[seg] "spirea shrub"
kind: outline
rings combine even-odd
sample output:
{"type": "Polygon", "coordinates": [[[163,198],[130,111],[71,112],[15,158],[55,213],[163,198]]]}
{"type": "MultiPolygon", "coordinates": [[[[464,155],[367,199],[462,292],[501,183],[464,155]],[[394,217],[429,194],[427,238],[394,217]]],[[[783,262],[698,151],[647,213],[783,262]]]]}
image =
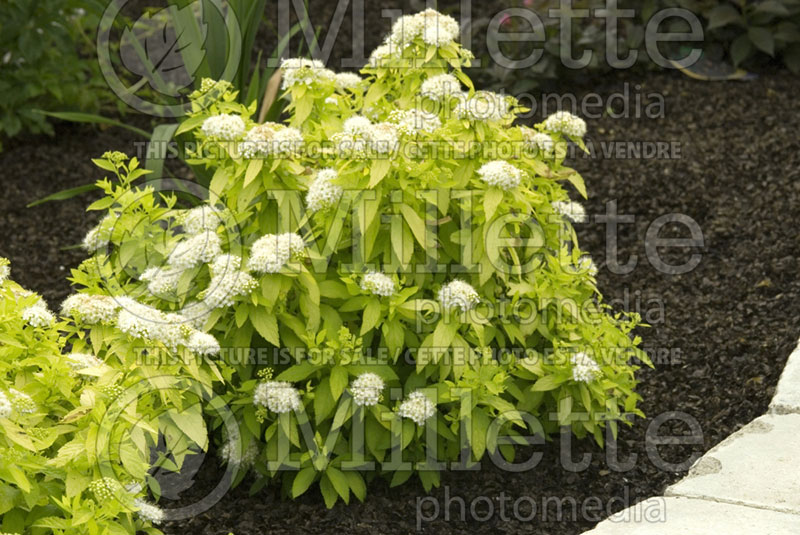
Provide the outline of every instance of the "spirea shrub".
{"type": "MultiPolygon", "coordinates": [[[[197,330],[219,341],[223,392],[241,424],[240,442],[220,431],[215,439],[224,461],[255,470],[257,487],[277,478],[288,496],[297,497],[317,482],[327,505],[365,496],[367,482],[378,475],[398,486],[416,473],[426,489],[438,484],[440,469],[477,463],[488,453],[498,463],[513,463],[515,446],[535,434],[549,435],[566,426],[579,437],[590,435],[602,445],[605,430],[638,415],[635,373],[638,361],[649,362],[631,333],[639,317],[610,313],[596,286],[594,264],[578,245],[572,224],[586,218],[581,206],[569,199],[569,189],[586,196],[582,177],[563,163],[568,141],[582,146],[586,123],[564,111],[531,128],[513,124],[520,105],[510,96],[476,90],[462,70],[472,55],[456,42],[458,24],[448,17],[431,10],[400,19],[359,75],[333,73],[318,61],[291,59],[283,63],[283,87],[289,114],[285,123],[256,124],[229,85],[213,96],[194,94],[193,112],[177,130],[195,136],[197,148],[190,162],[213,172],[207,199],[197,207],[178,208],[178,196],[134,183],[142,173],[122,155],[112,153],[96,163],[114,176],[98,183],[106,195],[90,208],[108,211],[89,243],[95,254],[74,273],[74,281],[91,293],[129,294],[158,318],[179,314],[197,330]]],[[[126,326],[126,332],[174,346],[148,330],[126,326]]]]}
{"type": "MultiPolygon", "coordinates": [[[[61,304],[62,317],[50,310],[42,298],[12,282],[8,261],[0,257],[0,512],[2,532],[58,535],[162,533],[152,525],[167,519],[165,512],[154,503],[151,494],[158,496],[161,488],[151,476],[153,448],[176,428],[186,433],[175,440],[167,438],[172,457],[164,469],[180,467],[189,448],[196,445],[186,438],[207,435],[199,404],[191,401],[207,396],[218,373],[212,362],[196,362],[165,347],[173,345],[172,337],[166,345],[128,334],[120,327],[123,299],[88,293],[75,294],[61,304]]],[[[212,336],[203,349],[213,345],[219,348],[212,336]]]]}

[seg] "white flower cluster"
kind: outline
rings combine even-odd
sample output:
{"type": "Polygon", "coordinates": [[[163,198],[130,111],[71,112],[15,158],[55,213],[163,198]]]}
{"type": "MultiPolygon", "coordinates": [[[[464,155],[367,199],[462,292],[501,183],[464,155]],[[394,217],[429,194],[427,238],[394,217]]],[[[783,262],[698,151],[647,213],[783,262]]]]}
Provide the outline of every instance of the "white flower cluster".
{"type": "Polygon", "coordinates": [[[251,255],[248,261],[247,270],[258,273],[277,273],[291,260],[299,260],[305,254],[305,244],[302,238],[294,233],[284,233],[279,235],[271,234],[263,236],[253,243],[251,250],[251,255]]]}
{"type": "Polygon", "coordinates": [[[108,214],[101,220],[99,224],[88,232],[83,240],[82,247],[89,252],[94,252],[107,246],[110,240],[117,217],[113,214],[108,214]]]}
{"type": "Polygon", "coordinates": [[[186,270],[211,261],[222,253],[220,237],[214,232],[201,232],[179,242],[170,254],[168,258],[169,265],[175,268],[186,270]]]}
{"type": "Polygon", "coordinates": [[[392,296],[395,292],[396,288],[394,280],[385,274],[372,271],[370,271],[363,276],[360,287],[363,290],[379,296],[388,297],[392,296]]]}
{"type": "Polygon", "coordinates": [[[419,36],[426,45],[442,47],[452,43],[458,39],[460,31],[459,23],[452,17],[444,15],[433,9],[427,9],[419,13],[400,17],[393,25],[389,41],[402,50],[419,36]]]}
{"type": "Polygon", "coordinates": [[[226,141],[232,141],[238,139],[244,134],[246,127],[245,123],[241,117],[237,115],[224,113],[209,117],[202,122],[201,129],[204,135],[208,137],[226,141]]]}
{"type": "Polygon", "coordinates": [[[368,65],[373,68],[381,67],[392,54],[396,47],[391,42],[387,40],[382,44],[374,49],[368,60],[368,65]]]}
{"type": "Polygon", "coordinates": [[[451,97],[460,96],[462,95],[461,85],[458,79],[454,76],[450,74],[440,74],[427,79],[422,84],[420,91],[423,96],[438,101],[445,101],[451,97]]]}
{"type": "Polygon", "coordinates": [[[401,417],[409,418],[419,425],[423,425],[427,419],[433,416],[436,412],[436,407],[434,403],[429,400],[425,394],[419,391],[415,391],[408,396],[400,405],[397,412],[401,417]]]}
{"type": "Polygon", "coordinates": [[[37,408],[36,404],[30,396],[13,388],[8,390],[11,397],[11,405],[20,413],[30,414],[36,412],[37,408]]]}
{"type": "Polygon", "coordinates": [[[390,123],[386,122],[380,122],[373,125],[371,129],[367,132],[365,137],[369,143],[369,148],[373,151],[379,154],[390,154],[396,151],[399,145],[398,133],[396,127],[390,123]]]}
{"type": "Polygon", "coordinates": [[[397,126],[387,122],[373,123],[365,117],[355,116],[344,121],[343,131],[335,134],[331,138],[340,154],[349,154],[355,157],[365,156],[370,153],[375,153],[384,155],[394,153],[399,145],[397,126]]]}
{"type": "Polygon", "coordinates": [[[599,366],[590,356],[583,352],[577,352],[571,356],[570,361],[572,365],[572,372],[573,380],[577,382],[590,382],[593,380],[600,374],[601,370],[599,366]]]}
{"type": "Polygon", "coordinates": [[[256,125],[249,130],[245,136],[244,140],[240,145],[240,152],[244,158],[249,159],[256,157],[258,155],[266,156],[270,154],[271,144],[276,132],[282,125],[272,122],[265,123],[256,125]]]}
{"type": "Polygon", "coordinates": [[[217,308],[231,306],[235,297],[248,295],[258,286],[258,282],[249,274],[244,271],[240,270],[241,258],[235,255],[226,254],[218,256],[210,266],[211,278],[208,286],[202,295],[202,303],[196,306],[204,308],[199,313],[192,316],[205,322],[205,309],[211,310],[217,308]]]}
{"type": "Polygon", "coordinates": [[[447,310],[458,308],[462,311],[468,311],[475,307],[480,301],[479,293],[469,284],[460,280],[455,280],[443,286],[439,291],[438,298],[443,308],[447,310]]]}
{"type": "Polygon", "coordinates": [[[587,128],[584,120],[566,111],[560,111],[551,115],[545,120],[544,125],[547,130],[554,132],[560,132],[574,138],[582,138],[586,133],[587,128]]]}
{"type": "Polygon", "coordinates": [[[518,187],[525,174],[522,170],[511,164],[502,160],[495,160],[482,165],[477,172],[481,180],[491,186],[495,186],[504,190],[508,190],[518,187]]]}
{"type": "Polygon", "coordinates": [[[335,170],[331,168],[326,168],[319,171],[314,179],[311,183],[305,199],[307,209],[311,212],[316,212],[330,207],[336,204],[343,194],[343,189],[339,186],[331,182],[338,176],[335,170]]]}
{"type": "Polygon", "coordinates": [[[202,331],[210,314],[214,309],[214,308],[204,301],[193,300],[186,303],[179,313],[186,318],[193,327],[202,331]]]}
{"type": "Polygon", "coordinates": [[[582,223],[587,220],[587,216],[584,207],[579,203],[571,201],[556,201],[552,203],[553,209],[562,216],[575,223],[582,223]]]}
{"type": "Polygon", "coordinates": [[[154,339],[158,339],[160,330],[164,322],[163,313],[159,310],[126,297],[122,297],[117,300],[121,308],[117,318],[117,325],[119,329],[125,333],[137,338],[154,339]]]}
{"type": "Polygon", "coordinates": [[[478,91],[471,97],[463,93],[458,103],[454,109],[454,114],[459,118],[474,121],[500,121],[506,119],[509,115],[509,106],[507,98],[503,95],[488,91],[478,91]]]}
{"type": "Polygon", "coordinates": [[[229,271],[235,271],[240,269],[242,261],[241,257],[228,253],[217,256],[212,262],[209,263],[209,269],[212,276],[220,276],[229,271]]]}
{"type": "Polygon", "coordinates": [[[243,157],[249,159],[259,156],[265,157],[271,155],[280,156],[299,153],[304,146],[304,139],[300,130],[277,123],[269,122],[254,126],[248,131],[244,140],[239,146],[243,157]]]}
{"type": "Polygon", "coordinates": [[[204,204],[185,211],[181,213],[178,219],[186,234],[193,235],[208,231],[215,232],[222,222],[221,212],[216,208],[210,205],[204,204]]]}
{"type": "Polygon", "coordinates": [[[94,367],[99,367],[103,366],[103,362],[101,361],[94,355],[86,353],[70,353],[66,355],[67,363],[72,369],[77,370],[94,367]]]}
{"type": "Polygon", "coordinates": [[[318,81],[325,82],[333,81],[335,77],[335,73],[325,67],[321,61],[302,58],[290,58],[282,60],[281,69],[283,74],[282,87],[284,90],[299,84],[310,85],[318,81]]]}
{"type": "Polygon", "coordinates": [[[66,298],[61,305],[61,314],[80,320],[84,323],[89,324],[108,323],[113,322],[119,309],[119,305],[114,298],[106,295],[98,295],[82,293],[77,293],[66,298]]]}
{"type": "Polygon", "coordinates": [[[185,269],[172,266],[164,267],[151,267],[145,270],[140,276],[140,280],[148,283],[148,291],[153,295],[159,295],[175,291],[177,287],[181,277],[186,271],[185,269]]]}
{"type": "Polygon", "coordinates": [[[117,323],[119,329],[129,335],[150,340],[157,341],[174,350],[185,341],[192,329],[180,314],[174,313],[165,313],[147,305],[135,301],[131,299],[120,298],[121,308],[118,318],[117,323]]]}
{"type": "Polygon", "coordinates": [[[22,319],[30,325],[34,327],[43,327],[51,325],[55,318],[51,311],[49,310],[46,302],[41,298],[32,305],[27,307],[22,310],[22,319]]]}
{"type": "Polygon", "coordinates": [[[154,524],[158,524],[164,521],[166,516],[163,510],[159,507],[140,498],[136,498],[134,501],[134,506],[138,508],[137,515],[144,520],[154,524]]]}
{"type": "Polygon", "coordinates": [[[0,286],[10,277],[10,263],[7,258],[0,257],[0,286]]]}
{"type": "Polygon", "coordinates": [[[271,154],[280,155],[293,154],[299,152],[302,148],[304,144],[304,139],[299,129],[292,127],[285,127],[275,131],[270,147],[271,154]]]}
{"type": "Polygon", "coordinates": [[[289,383],[282,381],[268,381],[260,383],[255,387],[254,394],[254,404],[263,406],[275,413],[284,413],[297,410],[303,405],[298,390],[289,383]]]}
{"type": "Polygon", "coordinates": [[[127,297],[119,297],[118,301],[121,307],[117,320],[117,327],[123,332],[131,336],[159,342],[174,351],[181,345],[202,355],[215,355],[219,353],[219,344],[213,336],[197,331],[186,317],[177,313],[166,313],[127,297]]]}
{"type": "Polygon", "coordinates": [[[370,372],[366,372],[359,375],[350,385],[350,391],[356,405],[367,406],[372,406],[377,404],[380,400],[381,393],[385,386],[383,379],[375,373],[370,372]]]}
{"type": "Polygon", "coordinates": [[[229,463],[240,467],[246,469],[253,465],[260,452],[257,442],[253,440],[241,451],[240,446],[229,439],[225,443],[220,450],[219,453],[223,460],[229,463]]]}
{"type": "Polygon", "coordinates": [[[187,349],[198,355],[205,356],[211,356],[218,355],[220,351],[220,347],[219,343],[215,337],[207,333],[195,330],[193,330],[189,335],[185,345],[187,349]]]}
{"type": "Polygon", "coordinates": [[[421,132],[432,133],[442,126],[440,118],[434,113],[425,111],[421,109],[412,109],[408,110],[395,110],[390,113],[388,120],[397,126],[397,130],[403,135],[410,136],[415,136],[421,132]]]}
{"type": "Polygon", "coordinates": [[[247,273],[243,271],[230,271],[219,277],[212,277],[207,288],[202,295],[202,301],[207,308],[212,309],[233,306],[235,297],[248,295],[257,287],[258,283],[247,273]]]}
{"type": "MultiPolygon", "coordinates": [[[[179,345],[189,348],[190,341],[191,337],[197,333],[188,320],[179,313],[163,313],[164,322],[160,330],[158,340],[171,350],[176,352],[179,345]]],[[[208,350],[203,354],[210,355],[217,354],[219,350],[218,344],[216,344],[217,350],[208,350]]]]}
{"type": "Polygon", "coordinates": [[[355,115],[344,121],[343,128],[344,132],[355,135],[367,135],[372,126],[372,122],[366,117],[355,115]]]}
{"type": "Polygon", "coordinates": [[[334,83],[336,88],[340,90],[345,90],[347,89],[352,90],[358,88],[362,84],[363,80],[358,74],[347,72],[343,72],[334,74],[334,83]]]}
{"type": "Polygon", "coordinates": [[[580,256],[577,267],[580,272],[586,272],[593,277],[597,275],[598,269],[589,255],[580,256]]]}
{"type": "Polygon", "coordinates": [[[8,398],[4,392],[0,391],[0,418],[6,418],[10,416],[13,410],[13,408],[8,398]]]}
{"type": "Polygon", "coordinates": [[[549,135],[545,133],[536,131],[527,127],[521,127],[522,132],[526,147],[530,150],[534,151],[543,155],[548,155],[552,153],[555,147],[553,138],[549,135]]]}

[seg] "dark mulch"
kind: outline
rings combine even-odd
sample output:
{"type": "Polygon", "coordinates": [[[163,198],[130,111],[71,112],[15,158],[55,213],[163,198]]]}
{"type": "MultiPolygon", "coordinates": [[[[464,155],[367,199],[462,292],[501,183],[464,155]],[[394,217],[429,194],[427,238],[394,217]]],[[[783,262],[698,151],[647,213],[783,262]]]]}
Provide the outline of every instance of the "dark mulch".
{"type": "MultiPolygon", "coordinates": [[[[654,326],[640,331],[645,345],[657,358],[667,352],[671,358],[640,374],[643,409],[649,417],[620,432],[618,459],[639,456],[633,468],[620,473],[610,468],[604,452],[588,440],[573,445],[571,454],[556,441],[534,449],[544,456],[533,471],[509,474],[485,462],[480,472],[448,473],[432,496],[443,504],[446,485],[450,494],[470,502],[484,495],[494,502],[494,515],[486,521],[459,521],[460,505],[451,503],[449,522],[442,511],[437,520],[422,524],[427,533],[502,533],[577,534],[595,524],[589,519],[573,519],[571,502],[565,502],[560,520],[553,502],[549,502],[547,522],[540,510],[532,521],[513,520],[512,504],[522,496],[541,504],[544,497],[572,500],[579,506],[594,495],[605,503],[617,496],[612,510],[661,492],[683,472],[660,469],[651,458],[656,446],[645,442],[645,434],[655,417],[666,411],[681,411],[698,422],[703,440],[695,445],[667,445],[657,448],[666,460],[678,462],[703,452],[766,410],[784,363],[797,339],[796,317],[800,317],[797,225],[800,219],[800,144],[794,127],[800,120],[796,97],[799,78],[782,73],[748,82],[702,83],[671,73],[610,78],[594,90],[606,95],[619,90],[624,82],[642,85],[642,92],[660,91],[667,98],[663,119],[600,119],[588,121],[591,141],[662,141],[680,144],[680,158],[666,159],[575,158],[575,165],[584,175],[590,192],[589,213],[604,214],[606,201],[617,200],[619,213],[634,215],[635,223],[620,225],[618,258],[623,262],[638,254],[638,265],[629,275],[612,274],[606,265],[606,226],[596,221],[579,226],[580,241],[602,267],[598,281],[607,300],[628,300],[627,308],[648,312],[654,326]],[[700,264],[688,274],[672,275],[657,271],[647,259],[645,231],[657,217],[672,213],[685,214],[697,222],[705,240],[700,264]],[[563,450],[577,460],[586,452],[592,456],[591,466],[577,474],[564,469],[559,459],[563,450]],[[500,501],[505,501],[505,515],[500,516],[500,501]]],[[[88,161],[109,148],[133,152],[134,136],[114,129],[103,132],[75,126],[58,126],[56,138],[39,137],[15,140],[0,155],[0,176],[5,190],[0,202],[0,253],[12,260],[16,280],[57,304],[69,291],[64,271],[82,259],[81,252],[60,249],[79,241],[95,220],[82,212],[87,198],[26,209],[25,203],[58,189],[79,185],[102,176],[88,161]]],[[[222,534],[291,533],[408,533],[416,529],[417,502],[427,494],[414,482],[392,490],[384,482],[375,482],[365,503],[326,510],[317,491],[292,502],[281,500],[273,488],[248,498],[246,485],[228,494],[215,508],[186,522],[165,526],[168,533],[222,534]]],[[[208,466],[189,494],[202,494],[218,474],[208,466]]],[[[664,261],[683,263],[691,252],[662,251],[664,261]]],[[[660,435],[688,432],[688,426],[674,423],[663,426],[660,435]]],[[[667,227],[662,236],[689,237],[686,228],[667,227]]],[[[482,519],[488,511],[486,500],[478,500],[475,513],[482,519]]],[[[527,514],[529,505],[525,502],[520,513],[527,514]]]]}
{"type": "MultiPolygon", "coordinates": [[[[143,140],[135,134],[119,128],[101,130],[75,124],[62,123],[57,126],[55,136],[19,137],[4,143],[4,149],[0,154],[0,172],[4,193],[0,199],[0,254],[11,259],[13,278],[22,285],[40,293],[54,306],[69,294],[69,284],[66,280],[69,270],[85,258],[85,252],[78,247],[87,231],[98,222],[99,213],[86,213],[86,208],[98,194],[89,193],[66,201],[45,203],[32,208],[25,208],[29,203],[65,189],[93,183],[104,176],[90,159],[100,157],[106,150],[122,150],[131,155],[136,155],[135,143],[143,140]]],[[[138,125],[146,128],[146,123],[138,125]]]]}

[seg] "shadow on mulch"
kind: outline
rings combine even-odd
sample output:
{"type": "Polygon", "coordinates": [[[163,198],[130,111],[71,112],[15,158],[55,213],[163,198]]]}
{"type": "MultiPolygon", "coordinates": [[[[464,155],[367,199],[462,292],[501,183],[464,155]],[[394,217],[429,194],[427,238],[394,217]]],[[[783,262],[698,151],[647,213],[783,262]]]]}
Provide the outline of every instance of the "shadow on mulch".
{"type": "MultiPolygon", "coordinates": [[[[800,205],[800,143],[795,131],[800,119],[796,97],[799,78],[782,73],[746,83],[699,83],[672,73],[611,77],[594,90],[608,96],[629,82],[631,94],[660,92],[667,103],[663,118],[589,119],[589,138],[601,152],[595,157],[575,157],[573,164],[584,176],[591,196],[586,205],[593,221],[577,227],[583,249],[591,252],[600,268],[599,288],[616,307],[640,311],[652,321],[652,327],[639,332],[658,367],[641,371],[639,389],[648,418],[620,431],[617,460],[634,465],[621,473],[610,468],[605,452],[586,440],[565,448],[557,441],[519,453],[521,459],[537,450],[544,455],[535,469],[520,473],[503,472],[486,460],[481,471],[444,474],[442,487],[430,495],[441,505],[437,518],[430,499],[423,502],[423,533],[493,533],[578,534],[606,515],[606,505],[615,510],[661,492],[684,472],[663,470],[653,460],[657,452],[667,461],[679,463],[708,449],[766,410],[785,361],[797,340],[800,311],[800,282],[798,276],[800,205]],[[645,237],[654,221],[667,214],[683,214],[693,219],[702,231],[704,247],[688,251],[660,250],[662,260],[679,265],[698,251],[702,256],[698,267],[682,275],[663,274],[652,265],[645,237]],[[665,411],[681,411],[703,431],[701,443],[657,446],[645,443],[646,432],[665,411]],[[637,256],[637,265],[628,275],[610,272],[606,226],[595,219],[615,200],[619,214],[633,215],[633,222],[619,225],[617,257],[622,264],[637,256]],[[622,158],[616,151],[620,142],[672,142],[672,158],[622,158]],[[574,473],[563,468],[563,456],[579,461],[586,454],[592,459],[587,469],[574,473]],[[459,499],[446,508],[445,496],[464,499],[467,520],[462,522],[459,499]],[[539,508],[532,520],[515,519],[514,502],[521,517],[529,516],[531,501],[539,508]],[[617,142],[606,156],[600,142],[617,142]]],[[[16,281],[44,295],[54,306],[69,293],[66,272],[83,258],[81,251],[61,249],[80,240],[97,219],[84,213],[89,197],[27,209],[25,203],[57,190],[86,183],[103,176],[88,160],[111,148],[134,153],[134,136],[119,130],[100,131],[78,126],[58,125],[56,138],[38,137],[14,140],[0,156],[0,172],[5,191],[0,201],[0,255],[10,257],[16,281]]],[[[215,508],[190,520],[164,526],[166,533],[199,535],[277,533],[410,533],[417,528],[417,507],[426,494],[415,482],[393,490],[376,480],[365,503],[326,510],[316,490],[296,501],[281,500],[274,488],[249,497],[244,486],[229,493],[215,508]]],[[[183,501],[215,484],[216,470],[209,465],[183,501]]],[[[672,421],[657,431],[661,435],[688,433],[688,425],[672,421]]],[[[689,238],[686,227],[667,225],[660,235],[689,238]]]]}

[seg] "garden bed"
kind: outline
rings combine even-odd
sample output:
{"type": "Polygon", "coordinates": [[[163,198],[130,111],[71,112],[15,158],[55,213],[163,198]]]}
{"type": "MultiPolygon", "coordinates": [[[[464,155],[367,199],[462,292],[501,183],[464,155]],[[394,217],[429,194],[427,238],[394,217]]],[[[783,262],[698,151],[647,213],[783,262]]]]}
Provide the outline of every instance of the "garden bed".
{"type": "MultiPolygon", "coordinates": [[[[535,448],[545,456],[533,471],[514,474],[497,469],[486,459],[480,472],[447,473],[433,495],[443,504],[446,489],[468,503],[481,496],[509,504],[526,495],[539,503],[543,497],[572,498],[579,504],[596,495],[605,504],[612,496],[627,497],[628,505],[660,492],[682,474],[661,471],[648,459],[645,433],[654,416],[665,411],[683,411],[697,420],[703,433],[703,444],[660,447],[663,457],[678,462],[705,451],[766,410],[785,361],[797,339],[796,317],[800,317],[800,282],[797,277],[800,249],[795,222],[800,201],[800,147],[793,126],[800,118],[794,100],[798,77],[782,74],[762,77],[752,82],[700,83],[672,73],[633,78],[613,77],[593,89],[605,95],[620,91],[624,82],[641,85],[640,93],[661,92],[666,100],[663,119],[588,119],[590,141],[678,142],[681,156],[671,159],[624,159],[602,156],[573,158],[572,164],[583,174],[589,191],[588,214],[605,214],[605,203],[616,199],[619,213],[635,215],[635,224],[620,225],[618,258],[624,263],[633,253],[639,257],[638,266],[629,275],[614,275],[605,266],[606,226],[594,221],[577,226],[580,242],[600,267],[597,283],[609,302],[628,299],[628,308],[649,312],[654,325],[638,331],[658,366],[640,371],[642,408],[650,417],[620,431],[618,458],[640,457],[632,470],[620,473],[609,470],[602,450],[588,440],[573,444],[573,459],[587,452],[594,457],[589,469],[575,474],[561,468],[559,441],[535,448]],[[652,267],[645,256],[645,233],[652,220],[669,213],[686,214],[699,224],[705,244],[699,266],[685,275],[665,275],[652,267]]],[[[78,243],[96,221],[84,213],[87,197],[25,209],[26,203],[63,188],[84,184],[101,176],[90,160],[109,148],[135,154],[135,136],[119,130],[99,131],[72,125],[58,125],[56,137],[24,137],[9,143],[0,158],[5,193],[0,201],[0,254],[12,260],[15,277],[23,286],[39,292],[55,307],[70,291],[64,275],[84,257],[83,251],[60,249],[66,244],[78,243]]],[[[286,533],[407,533],[416,529],[417,499],[426,495],[416,482],[391,490],[384,482],[375,482],[365,503],[326,509],[317,491],[293,501],[281,501],[276,490],[264,490],[250,498],[245,484],[229,494],[213,509],[186,522],[164,526],[167,533],[225,534],[286,533]]],[[[494,516],[483,522],[440,518],[421,524],[428,533],[578,533],[594,525],[590,520],[542,521],[541,513],[529,523],[501,517],[496,506],[494,516]]],[[[185,499],[217,483],[216,460],[211,457],[185,499]]],[[[661,258],[676,264],[685,262],[690,252],[674,256],[665,251],[661,258]]],[[[486,502],[477,504],[477,516],[484,518],[486,502]]],[[[685,227],[674,236],[688,237],[685,227]]],[[[459,506],[450,509],[457,518],[459,506]]],[[[685,426],[670,431],[687,432],[685,426]]]]}

